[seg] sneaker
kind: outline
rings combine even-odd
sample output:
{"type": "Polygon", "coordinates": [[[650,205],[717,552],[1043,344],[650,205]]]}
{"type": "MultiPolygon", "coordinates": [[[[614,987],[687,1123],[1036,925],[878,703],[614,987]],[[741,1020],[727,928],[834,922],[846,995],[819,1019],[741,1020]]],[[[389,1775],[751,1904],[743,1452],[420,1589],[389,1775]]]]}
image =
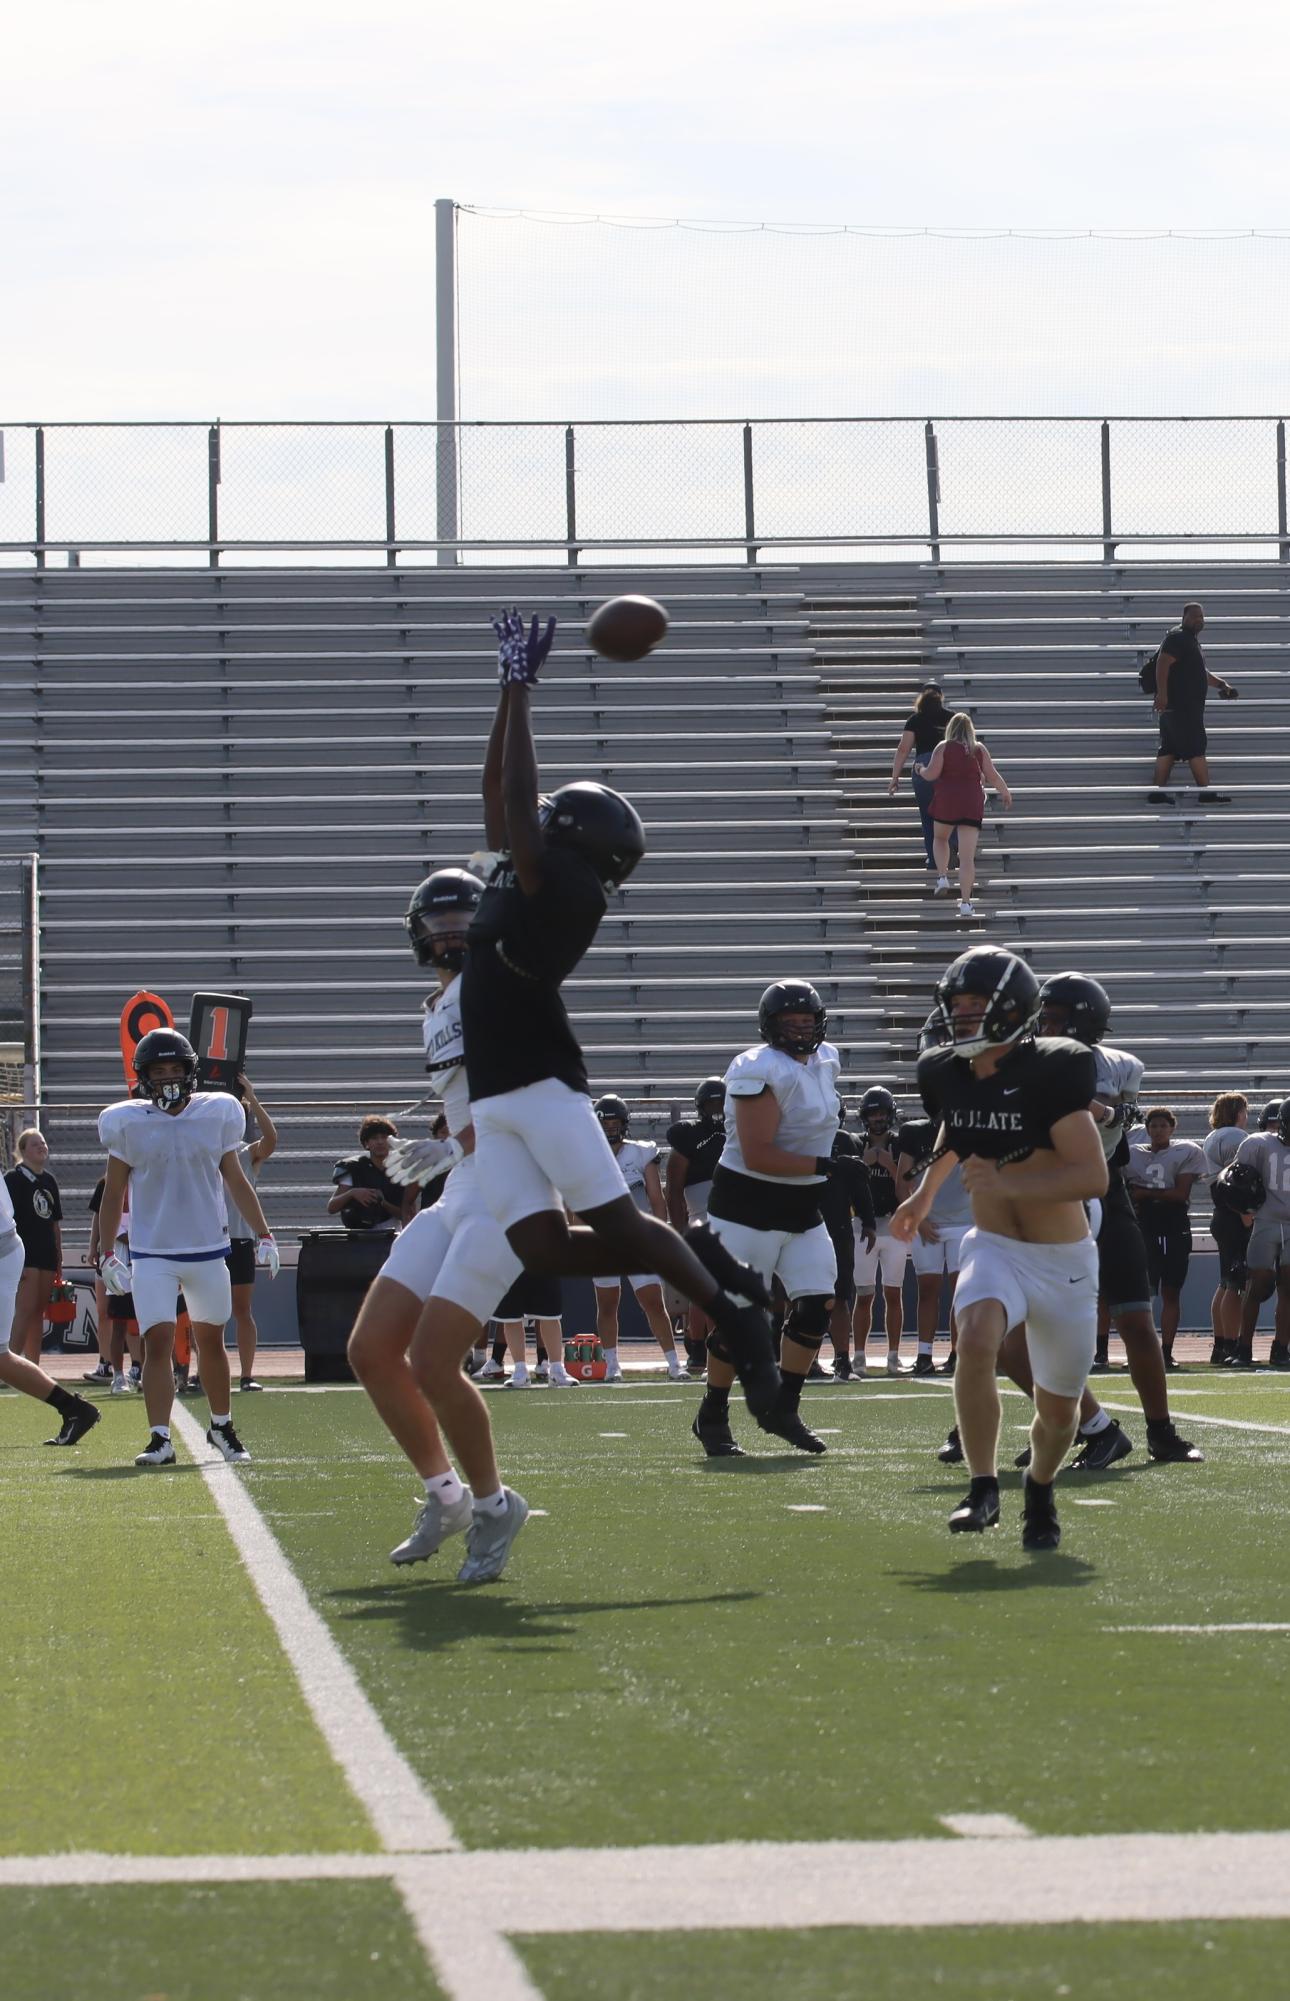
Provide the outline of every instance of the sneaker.
{"type": "Polygon", "coordinates": [[[73,1397],[73,1407],[64,1417],[61,1428],[56,1436],[44,1442],[49,1445],[61,1447],[75,1445],[99,1422],[102,1414],[100,1408],[77,1395],[73,1397]]]}
{"type": "Polygon", "coordinates": [[[624,1375],[620,1364],[615,1363],[606,1367],[606,1374],[603,1380],[606,1385],[617,1384],[621,1385],[624,1381],[624,1375]]]}
{"type": "Polygon", "coordinates": [[[950,894],[951,889],[950,882],[946,876],[942,875],[938,877],[934,890],[934,895],[939,896],[950,894]]]}
{"type": "Polygon", "coordinates": [[[1290,1369],[1290,1348],[1273,1341],[1267,1360],[1267,1366],[1271,1369],[1277,1369],[1281,1370],[1290,1369]]]}
{"type": "Polygon", "coordinates": [[[251,1456],[238,1437],[230,1421],[221,1425],[211,1424],[206,1433],[206,1440],[230,1463],[245,1463],[250,1461],[251,1456]]]}
{"type": "Polygon", "coordinates": [[[833,1366],[833,1381],[838,1382],[854,1380],[854,1373],[850,1358],[844,1354],[835,1355],[833,1366]]]}
{"type": "Polygon", "coordinates": [[[725,1293],[749,1300],[753,1305],[769,1309],[773,1303],[770,1290],[760,1274],[750,1266],[737,1260],[707,1223],[693,1223],[684,1232],[686,1244],[725,1293]]]}
{"type": "Polygon", "coordinates": [[[807,1373],[806,1380],[811,1381],[829,1381],[833,1379],[825,1370],[817,1357],[813,1360],[807,1373]]]}
{"type": "Polygon", "coordinates": [[[953,1378],[956,1372],[957,1358],[957,1350],[952,1350],[939,1370],[939,1374],[945,1378],[953,1378]]]}
{"type": "Polygon", "coordinates": [[[1104,1352],[1096,1352],[1093,1362],[1090,1368],[1090,1374],[1097,1373],[1110,1373],[1111,1367],[1108,1354],[1104,1352]]]}
{"type": "Polygon", "coordinates": [[[408,1537],[390,1552],[390,1559],[396,1566],[408,1565],[425,1560],[436,1553],[450,1535],[467,1533],[472,1517],[472,1492],[467,1486],[458,1502],[446,1506],[436,1495],[422,1494],[412,1530],[408,1537]]]}
{"type": "Polygon", "coordinates": [[[797,1449],[812,1455],[824,1454],[827,1450],[826,1443],[808,1428],[798,1411],[784,1407],[772,1410],[757,1420],[762,1430],[780,1438],[797,1449]]]}
{"type": "Polygon", "coordinates": [[[463,1360],[462,1367],[463,1371],[468,1377],[473,1378],[480,1374],[483,1366],[476,1352],[472,1349],[463,1360]]]}
{"type": "Polygon", "coordinates": [[[958,914],[960,918],[973,918],[976,914],[973,904],[970,900],[961,899],[958,906],[958,914]]]}
{"type": "Polygon", "coordinates": [[[82,1381],[88,1384],[104,1386],[112,1384],[113,1378],[113,1369],[110,1362],[100,1360],[96,1368],[82,1374],[82,1381]]]}
{"type": "Polygon", "coordinates": [[[1150,790],[1147,795],[1147,803],[1155,805],[1172,805],[1176,802],[1173,794],[1160,790],[1150,790]]]}
{"type": "Polygon", "coordinates": [[[120,1395],[133,1396],[136,1392],[136,1386],[132,1380],[124,1374],[119,1374],[112,1379],[111,1388],[111,1394],[115,1396],[120,1395]]]}
{"type": "Polygon", "coordinates": [[[512,1374],[511,1378],[503,1383],[502,1387],[506,1390],[525,1390],[533,1385],[527,1373],[521,1374],[517,1371],[512,1374]]]}
{"type": "Polygon", "coordinates": [[[901,1362],[898,1351],[889,1351],[886,1360],[886,1374],[890,1377],[904,1377],[912,1372],[901,1362]]]}
{"type": "Polygon", "coordinates": [[[239,1382],[239,1390],[246,1393],[257,1392],[262,1392],[263,1386],[260,1382],[249,1376],[242,1376],[239,1382]]]}
{"type": "Polygon", "coordinates": [[[866,1356],[862,1351],[857,1351],[851,1359],[851,1374],[853,1380],[864,1380],[868,1374],[866,1356]]]}
{"type": "Polygon", "coordinates": [[[550,1380],[550,1365],[548,1361],[537,1362],[532,1380],[539,1385],[549,1384],[550,1380]]]}
{"type": "Polygon", "coordinates": [[[1198,803],[1207,804],[1225,804],[1232,803],[1232,795],[1225,794],[1214,790],[1206,789],[1198,792],[1197,797],[1198,803]]]}
{"type": "Polygon", "coordinates": [[[129,1372],[129,1379],[132,1385],[136,1389],[141,1389],[142,1384],[141,1365],[132,1363],[129,1372]]]}
{"type": "Polygon", "coordinates": [[[1148,1457],[1155,1463],[1203,1463],[1204,1455],[1199,1447],[1181,1437],[1171,1424],[1169,1435],[1156,1441],[1148,1437],[1148,1457]]]}
{"type": "Polygon", "coordinates": [[[1238,1347],[1227,1359],[1226,1366],[1232,1369],[1250,1371],[1255,1370],[1258,1366],[1254,1359],[1252,1352],[1248,1352],[1238,1347]]]}
{"type": "Polygon", "coordinates": [[[950,1533],[981,1532],[998,1525],[1000,1513],[998,1488],[996,1484],[983,1482],[975,1497],[972,1490],[953,1511],[948,1519],[950,1533]]]}
{"type": "Polygon", "coordinates": [[[1060,1544],[1061,1532],[1051,1488],[1039,1490],[1027,1475],[1023,1487],[1023,1516],[1022,1549],[1036,1552],[1056,1550],[1060,1544]]]}
{"type": "Polygon", "coordinates": [[[932,1354],[923,1353],[917,1356],[912,1369],[912,1374],[917,1377],[924,1377],[933,1376],[937,1373],[932,1354]]]}
{"type": "Polygon", "coordinates": [[[1117,1421],[1113,1420],[1110,1425],[1095,1435],[1078,1440],[1079,1449],[1076,1456],[1070,1463],[1070,1471],[1090,1471],[1105,1470],[1125,1457],[1134,1449],[1133,1442],[1117,1421]]]}
{"type": "Polygon", "coordinates": [[[176,1377],[176,1393],[181,1396],[197,1396],[202,1394],[202,1388],[199,1378],[193,1376],[185,1377],[176,1377]]]}
{"type": "Polygon", "coordinates": [[[517,1492],[505,1488],[506,1506],[501,1514],[484,1513],[473,1506],[467,1534],[467,1557],[458,1573],[458,1581],[464,1583],[481,1583],[495,1580],[503,1573],[512,1547],[529,1514],[528,1504],[517,1492]]]}
{"type": "Polygon", "coordinates": [[[503,1365],[490,1357],[478,1371],[478,1380],[483,1381],[489,1381],[493,1382],[505,1380],[505,1371],[503,1365]]]}
{"type": "Polygon", "coordinates": [[[685,1371],[674,1354],[668,1361],[666,1367],[666,1380],[673,1383],[685,1382],[687,1379],[685,1371]]]}
{"type": "Polygon", "coordinates": [[[562,1363],[552,1363],[549,1370],[549,1384],[553,1387],[582,1387],[578,1378],[570,1374],[562,1363]]]}
{"type": "Polygon", "coordinates": [[[159,1467],[176,1463],[176,1456],[172,1440],[155,1431],[151,1435],[149,1446],[134,1459],[137,1467],[159,1467]]]}
{"type": "Polygon", "coordinates": [[[1233,1351],[1233,1345],[1230,1341],[1221,1338],[1214,1341],[1209,1358],[1209,1365],[1214,1366],[1225,1366],[1231,1358],[1233,1351]]]}
{"type": "Polygon", "coordinates": [[[1171,1350],[1162,1350],[1162,1358],[1164,1367],[1167,1373],[1174,1373],[1183,1372],[1180,1365],[1175,1359],[1171,1350]]]}
{"type": "Polygon", "coordinates": [[[699,1441],[708,1457],[744,1456],[743,1450],[735,1440],[730,1430],[728,1416],[705,1415],[705,1408],[702,1404],[692,1423],[692,1435],[699,1441]]]}
{"type": "Polygon", "coordinates": [[[956,1426],[951,1429],[944,1443],[938,1448],[937,1456],[941,1463],[948,1465],[962,1463],[964,1456],[959,1430],[956,1426]]]}

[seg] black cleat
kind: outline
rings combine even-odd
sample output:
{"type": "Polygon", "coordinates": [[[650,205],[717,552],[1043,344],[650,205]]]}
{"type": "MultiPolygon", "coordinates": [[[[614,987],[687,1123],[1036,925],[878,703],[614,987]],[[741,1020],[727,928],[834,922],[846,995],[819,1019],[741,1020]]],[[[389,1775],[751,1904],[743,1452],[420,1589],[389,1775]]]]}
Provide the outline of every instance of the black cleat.
{"type": "Polygon", "coordinates": [[[1270,1369],[1279,1370],[1290,1369],[1290,1348],[1275,1342],[1271,1346],[1267,1360],[1267,1365],[1270,1369]]]}
{"type": "Polygon", "coordinates": [[[1238,1347],[1228,1358],[1225,1365],[1230,1368],[1238,1370],[1251,1371],[1258,1367],[1252,1353],[1238,1347]]]}
{"type": "Polygon", "coordinates": [[[957,1352],[952,1350],[939,1371],[940,1375],[947,1378],[953,1378],[956,1370],[957,1352]]]}
{"type": "Polygon", "coordinates": [[[957,1464],[963,1461],[964,1455],[958,1428],[956,1425],[949,1433],[945,1442],[937,1451],[937,1456],[941,1463],[948,1465],[957,1464]]]}
{"type": "Polygon", "coordinates": [[[724,1292],[741,1296],[766,1310],[773,1304],[770,1289],[757,1271],[735,1258],[707,1223],[693,1223],[685,1231],[685,1242],[724,1292]]]}
{"type": "Polygon", "coordinates": [[[1133,1450],[1133,1442],[1116,1421],[1112,1420],[1109,1426],[1093,1436],[1080,1439],[1077,1455],[1070,1463],[1070,1471],[1094,1471],[1105,1470],[1125,1457],[1133,1450]]]}
{"type": "Polygon", "coordinates": [[[61,1447],[75,1445],[99,1422],[102,1414],[97,1406],[78,1396],[73,1396],[74,1408],[65,1415],[61,1429],[56,1436],[44,1441],[47,1445],[61,1447]]]}
{"type": "Polygon", "coordinates": [[[1204,1455],[1199,1447],[1181,1437],[1171,1424],[1168,1435],[1159,1439],[1148,1438],[1148,1451],[1150,1459],[1156,1463],[1203,1463],[1204,1455]]]}
{"type": "Polygon", "coordinates": [[[1214,1366],[1224,1366],[1231,1360],[1234,1350],[1234,1344],[1226,1339],[1216,1339],[1213,1344],[1209,1358],[1209,1365],[1214,1366]]]}
{"type": "Polygon", "coordinates": [[[742,1449],[734,1439],[729,1427],[728,1417],[705,1416],[702,1405],[692,1422],[692,1433],[702,1446],[708,1457],[744,1456],[742,1449]]]}
{"type": "Polygon", "coordinates": [[[751,1306],[727,1312],[708,1340],[710,1352],[733,1367],[738,1375],[749,1412],[760,1423],[764,1415],[772,1409],[781,1391],[781,1376],[775,1356],[770,1322],[762,1307],[751,1306]]]}
{"type": "Polygon", "coordinates": [[[89,1384],[103,1386],[110,1388],[115,1373],[110,1362],[101,1360],[94,1370],[82,1373],[82,1381],[89,1384]]]}
{"type": "Polygon", "coordinates": [[[807,1374],[806,1380],[827,1382],[833,1379],[816,1357],[812,1362],[807,1374]]]}
{"type": "Polygon", "coordinates": [[[1182,1372],[1180,1364],[1175,1360],[1171,1350],[1162,1350],[1163,1365],[1167,1373],[1173,1373],[1182,1372]]]}
{"type": "Polygon", "coordinates": [[[1031,1460],[1031,1447],[1029,1443],[1015,1456],[1013,1464],[1016,1468],[1025,1469],[1029,1467],[1031,1460]]]}
{"type": "Polygon", "coordinates": [[[951,1533],[972,1532],[983,1532],[998,1525],[1000,1513],[998,1488],[995,1482],[974,1479],[968,1494],[948,1518],[948,1526],[951,1533]]]}
{"type": "Polygon", "coordinates": [[[937,1373],[933,1358],[930,1354],[919,1354],[914,1362],[912,1373],[915,1377],[923,1377],[932,1376],[937,1373]]]}
{"type": "Polygon", "coordinates": [[[827,1450],[825,1442],[809,1429],[796,1409],[779,1408],[773,1409],[763,1418],[759,1418],[758,1422],[762,1430],[783,1440],[798,1449],[809,1454],[824,1454],[827,1450]]]}
{"type": "Polygon", "coordinates": [[[1051,1487],[1040,1488],[1027,1477],[1024,1483],[1022,1545],[1023,1549],[1039,1552],[1056,1550],[1060,1544],[1061,1532],[1051,1487]]]}
{"type": "Polygon", "coordinates": [[[855,1379],[850,1358],[845,1355],[835,1355],[833,1367],[833,1380],[837,1382],[850,1381],[855,1379]]]}

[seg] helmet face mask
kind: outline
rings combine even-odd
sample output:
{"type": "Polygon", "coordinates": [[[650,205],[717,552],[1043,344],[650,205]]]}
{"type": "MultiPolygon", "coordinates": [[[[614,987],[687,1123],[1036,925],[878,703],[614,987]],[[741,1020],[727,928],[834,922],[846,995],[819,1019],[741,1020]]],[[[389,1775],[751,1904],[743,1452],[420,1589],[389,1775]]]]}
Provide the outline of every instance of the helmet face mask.
{"type": "Polygon", "coordinates": [[[1001,948],[977,947],[958,957],[944,973],[935,990],[937,1005],[956,1054],[969,1058],[1011,1045],[1032,1031],[1041,1006],[1039,984],[1026,962],[1001,948]]]}
{"type": "Polygon", "coordinates": [[[442,869],[431,874],[413,892],[404,921],[416,962],[444,973],[458,973],[465,964],[467,929],[485,887],[478,877],[463,869],[442,869]]]}
{"type": "Polygon", "coordinates": [[[803,980],[777,981],[766,989],[760,1001],[758,1019],[761,1036],[770,1046],[795,1057],[809,1056],[823,1044],[827,1028],[827,1013],[819,994],[811,984],[803,980]],[[795,1015],[804,1018],[790,1027],[784,1019],[795,1015]]]}
{"type": "Polygon", "coordinates": [[[874,1142],[884,1138],[893,1132],[897,1123],[898,1109],[894,1095],[884,1087],[872,1087],[863,1094],[858,1107],[858,1119],[869,1139],[874,1142]]]}
{"type": "Polygon", "coordinates": [[[143,1036],[136,1047],[133,1060],[140,1095],[151,1101],[158,1109],[168,1111],[182,1108],[192,1096],[196,1078],[196,1054],[188,1039],[173,1029],[155,1029],[143,1036]],[[154,1072],[162,1067],[169,1073],[164,1077],[155,1076],[154,1072]]]}

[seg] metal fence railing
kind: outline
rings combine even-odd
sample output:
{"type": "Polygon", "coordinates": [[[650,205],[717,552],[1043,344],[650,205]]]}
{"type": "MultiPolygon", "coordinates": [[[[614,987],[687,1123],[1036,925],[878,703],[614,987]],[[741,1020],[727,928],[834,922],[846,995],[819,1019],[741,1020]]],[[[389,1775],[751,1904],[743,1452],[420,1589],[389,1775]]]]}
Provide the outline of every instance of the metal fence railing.
{"type": "Polygon", "coordinates": [[[757,559],[764,550],[912,549],[1049,546],[1068,552],[1185,544],[1267,545],[1290,560],[1283,417],[1189,418],[868,418],[556,423],[191,422],[11,424],[0,427],[0,561],[128,554],[206,555],[212,567],[245,554],[261,561],[320,550],[395,562],[527,555],[558,562],[659,551],[757,559]]]}

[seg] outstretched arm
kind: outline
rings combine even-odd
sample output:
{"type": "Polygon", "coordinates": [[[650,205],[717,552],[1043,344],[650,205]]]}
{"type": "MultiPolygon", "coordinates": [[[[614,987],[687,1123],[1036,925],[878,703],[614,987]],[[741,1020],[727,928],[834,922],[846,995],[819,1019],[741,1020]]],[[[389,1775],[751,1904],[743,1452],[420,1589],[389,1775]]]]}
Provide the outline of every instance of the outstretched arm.
{"type": "MultiPolygon", "coordinates": [[[[500,804],[503,823],[501,843],[510,853],[521,887],[527,895],[536,892],[542,880],[544,843],[539,814],[538,768],[530,718],[529,693],[550,651],[555,631],[555,619],[548,618],[544,631],[535,615],[528,630],[516,609],[492,622],[499,641],[498,659],[503,696],[493,734],[501,733],[500,804]]],[[[485,770],[485,800],[488,805],[487,760],[485,770]]]]}

